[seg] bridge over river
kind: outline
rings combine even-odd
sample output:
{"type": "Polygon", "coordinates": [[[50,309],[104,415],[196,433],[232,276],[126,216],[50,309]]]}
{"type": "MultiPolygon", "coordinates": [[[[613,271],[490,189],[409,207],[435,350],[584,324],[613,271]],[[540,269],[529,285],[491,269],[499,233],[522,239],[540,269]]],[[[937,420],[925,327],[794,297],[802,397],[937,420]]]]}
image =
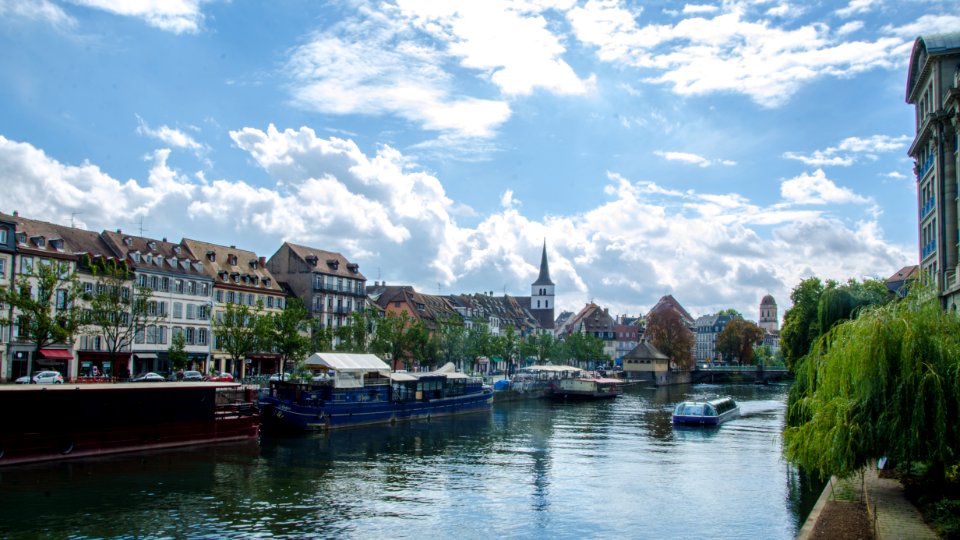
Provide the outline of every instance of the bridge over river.
{"type": "Polygon", "coordinates": [[[691,383],[726,383],[775,382],[793,379],[793,374],[784,367],[742,366],[698,368],[691,373],[691,383]]]}

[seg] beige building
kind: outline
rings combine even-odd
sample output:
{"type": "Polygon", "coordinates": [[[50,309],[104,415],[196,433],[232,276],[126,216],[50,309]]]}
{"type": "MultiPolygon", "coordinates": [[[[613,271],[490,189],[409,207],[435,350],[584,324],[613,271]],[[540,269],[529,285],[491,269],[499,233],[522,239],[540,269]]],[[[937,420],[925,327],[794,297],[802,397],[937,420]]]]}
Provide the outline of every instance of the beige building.
{"type": "Polygon", "coordinates": [[[669,383],[669,358],[648,341],[641,341],[634,349],[623,358],[623,368],[624,376],[629,379],[642,380],[660,385],[669,383]]]}
{"type": "Polygon", "coordinates": [[[955,310],[960,302],[960,279],[958,275],[958,219],[958,180],[958,134],[960,127],[960,32],[917,37],[914,44],[909,63],[906,93],[906,102],[915,106],[916,134],[908,153],[914,160],[917,185],[918,228],[920,272],[923,279],[933,284],[940,293],[944,308],[955,310]]]}
{"type": "MultiPolygon", "coordinates": [[[[283,289],[267,268],[265,257],[259,257],[252,251],[184,238],[181,243],[195,258],[203,262],[203,270],[213,283],[212,312],[213,321],[220,321],[227,304],[240,304],[267,314],[281,312],[285,305],[286,297],[283,289]]],[[[210,358],[204,370],[208,372],[213,371],[235,373],[245,376],[252,373],[275,373],[279,368],[280,355],[267,351],[254,351],[243,359],[232,359],[222,348],[214,333],[211,343],[210,358]]],[[[212,332],[217,326],[213,322],[212,332]]]]}

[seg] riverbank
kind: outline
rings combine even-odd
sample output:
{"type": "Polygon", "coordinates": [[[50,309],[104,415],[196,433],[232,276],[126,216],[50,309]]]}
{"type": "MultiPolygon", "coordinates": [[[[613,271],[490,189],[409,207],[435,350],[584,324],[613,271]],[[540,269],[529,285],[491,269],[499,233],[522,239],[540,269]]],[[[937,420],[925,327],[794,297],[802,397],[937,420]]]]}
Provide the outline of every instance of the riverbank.
{"type": "Polygon", "coordinates": [[[906,498],[902,484],[896,479],[879,477],[877,469],[869,468],[863,475],[841,480],[831,478],[797,536],[797,540],[811,540],[821,538],[852,538],[890,540],[907,538],[921,540],[939,538],[924,521],[919,511],[906,498]]]}

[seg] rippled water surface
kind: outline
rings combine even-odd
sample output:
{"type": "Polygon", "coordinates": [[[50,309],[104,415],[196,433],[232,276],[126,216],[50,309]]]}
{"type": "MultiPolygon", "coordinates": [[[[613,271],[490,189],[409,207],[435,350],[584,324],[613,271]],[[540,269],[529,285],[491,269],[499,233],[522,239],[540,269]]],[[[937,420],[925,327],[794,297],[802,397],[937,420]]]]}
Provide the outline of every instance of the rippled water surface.
{"type": "Polygon", "coordinates": [[[418,423],[340,431],[333,434],[263,440],[259,443],[235,444],[0,470],[0,537],[117,537],[444,538],[793,538],[817,493],[782,458],[781,441],[787,386],[717,386],[630,389],[613,401],[558,404],[537,401],[494,405],[493,412],[418,423]],[[716,429],[672,427],[669,412],[677,401],[731,394],[741,406],[742,416],[716,429]]]}

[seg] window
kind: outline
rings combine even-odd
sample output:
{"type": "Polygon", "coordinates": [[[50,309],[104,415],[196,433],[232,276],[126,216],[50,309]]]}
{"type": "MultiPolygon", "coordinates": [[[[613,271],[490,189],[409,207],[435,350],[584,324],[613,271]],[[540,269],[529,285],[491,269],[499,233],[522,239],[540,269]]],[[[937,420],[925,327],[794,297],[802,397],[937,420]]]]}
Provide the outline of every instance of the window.
{"type": "Polygon", "coordinates": [[[196,306],[193,304],[187,304],[186,307],[186,318],[189,319],[195,319],[196,317],[196,306]]]}
{"type": "Polygon", "coordinates": [[[63,289],[58,289],[56,292],[55,308],[60,309],[65,309],[67,306],[67,291],[63,289]]]}
{"type": "Polygon", "coordinates": [[[151,276],[150,281],[150,287],[154,290],[159,290],[161,281],[159,277],[157,276],[151,276]]]}
{"type": "Polygon", "coordinates": [[[169,291],[169,278],[165,277],[163,277],[161,281],[160,290],[165,291],[163,292],[169,291]]]}
{"type": "Polygon", "coordinates": [[[173,318],[182,318],[183,314],[183,304],[180,302],[173,302],[173,318]]]}
{"type": "Polygon", "coordinates": [[[146,287],[147,285],[147,276],[142,274],[138,275],[137,280],[138,286],[142,287],[146,287]]]}
{"type": "Polygon", "coordinates": [[[234,303],[235,299],[235,295],[234,291],[227,291],[226,298],[226,303],[234,303]]]}
{"type": "Polygon", "coordinates": [[[193,281],[189,281],[188,283],[187,281],[187,293],[191,295],[196,295],[197,293],[197,283],[193,281]]]}
{"type": "Polygon", "coordinates": [[[0,244],[6,244],[8,240],[8,230],[5,228],[0,228],[0,244]]]}
{"type": "Polygon", "coordinates": [[[266,302],[267,307],[269,308],[273,308],[274,301],[273,297],[269,297],[268,295],[266,302]]]}
{"type": "Polygon", "coordinates": [[[20,268],[19,272],[22,274],[31,274],[33,269],[33,257],[21,256],[20,261],[20,268]]]}
{"type": "Polygon", "coordinates": [[[174,288],[175,292],[183,294],[184,290],[184,283],[182,279],[177,279],[175,280],[174,281],[174,288]]]}
{"type": "Polygon", "coordinates": [[[5,267],[6,259],[0,258],[0,279],[6,278],[5,277],[5,267]]]}
{"type": "Polygon", "coordinates": [[[205,297],[209,297],[209,284],[207,283],[200,283],[199,286],[199,293],[200,295],[205,297]]]}
{"type": "Polygon", "coordinates": [[[215,293],[215,299],[218,303],[222,303],[224,298],[223,291],[221,290],[216,290],[215,293]]]}
{"type": "Polygon", "coordinates": [[[199,345],[206,345],[208,337],[206,329],[201,328],[197,330],[197,336],[196,343],[199,345]]]}
{"type": "Polygon", "coordinates": [[[195,329],[191,327],[187,327],[185,330],[185,338],[187,345],[191,345],[195,344],[195,329]]]}
{"type": "Polygon", "coordinates": [[[207,320],[209,317],[209,307],[205,305],[197,305],[197,318],[201,320],[207,320]]]}

